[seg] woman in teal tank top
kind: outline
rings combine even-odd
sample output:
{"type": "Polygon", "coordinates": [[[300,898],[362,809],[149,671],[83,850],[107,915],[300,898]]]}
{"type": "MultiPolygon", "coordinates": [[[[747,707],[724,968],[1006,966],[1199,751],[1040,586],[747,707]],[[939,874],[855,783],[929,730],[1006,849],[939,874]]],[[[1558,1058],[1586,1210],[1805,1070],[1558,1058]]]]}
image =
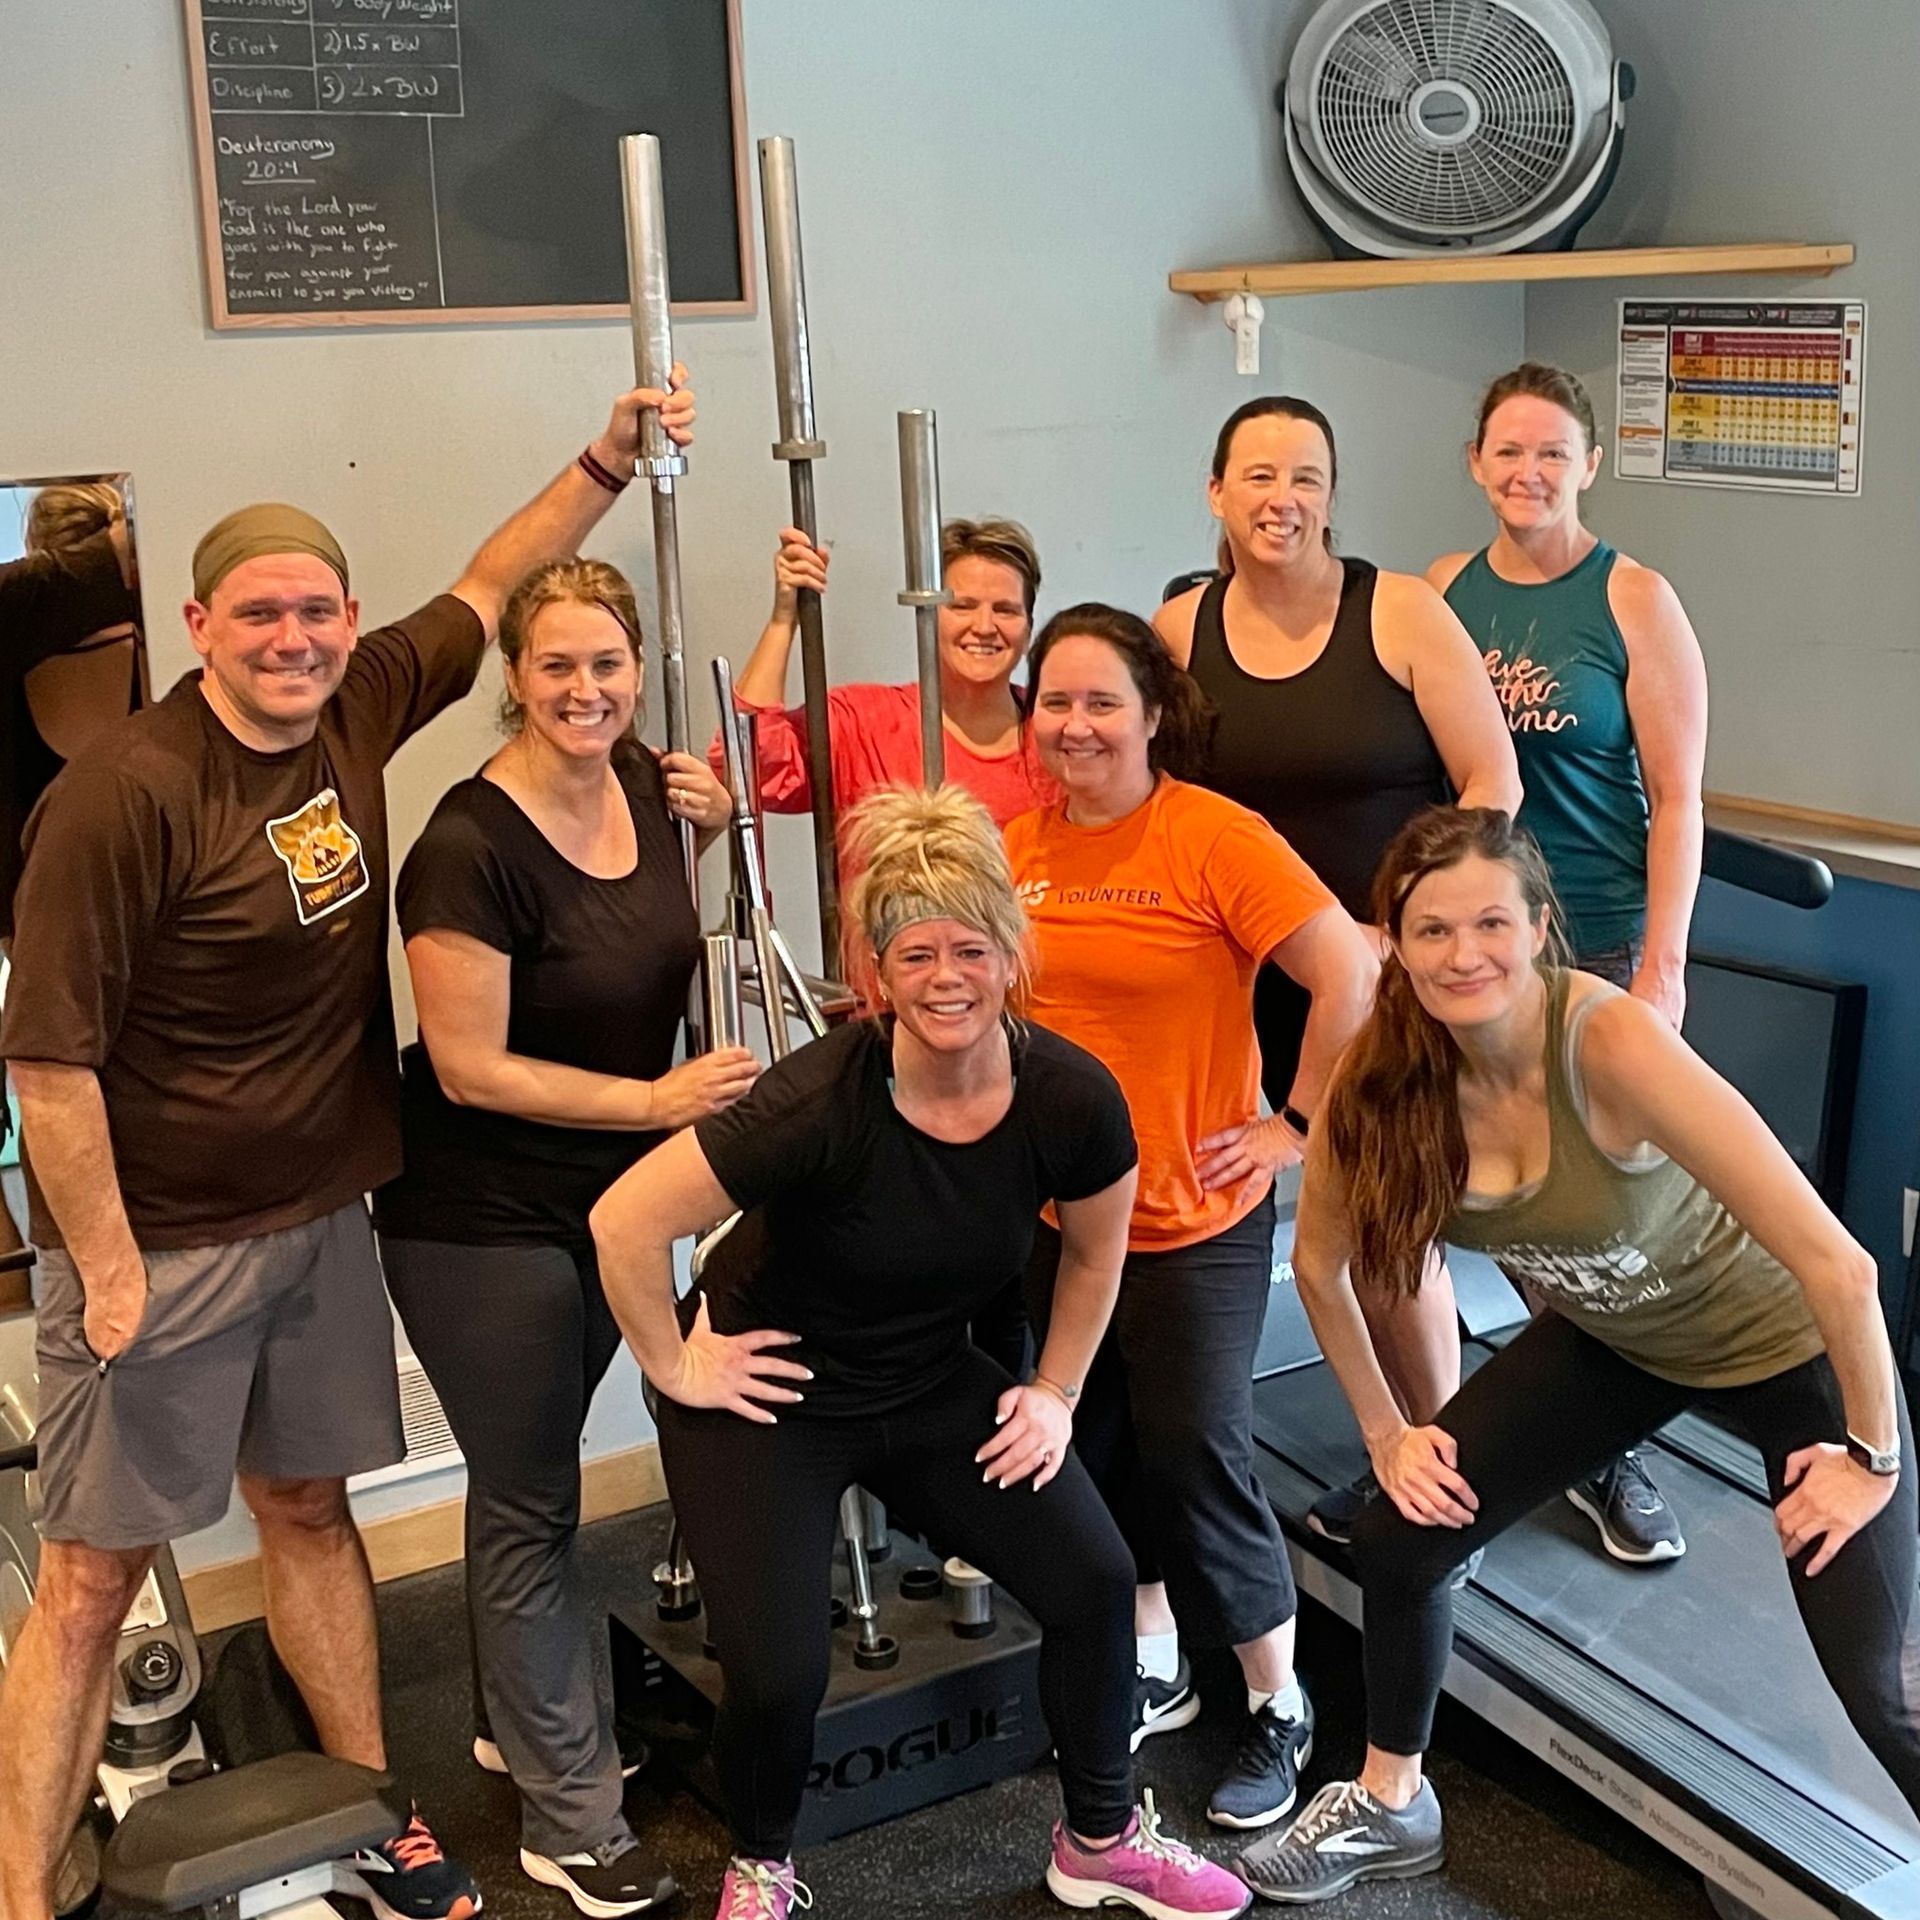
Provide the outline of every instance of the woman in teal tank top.
{"type": "MultiPolygon", "coordinates": [[[[1591,975],[1554,965],[1558,914],[1540,849],[1502,813],[1435,809],[1412,820],[1385,854],[1373,905],[1393,944],[1371,1018],[1344,1057],[1311,1138],[1293,1258],[1302,1302],[1359,1422],[1384,1493],[1357,1522],[1353,1546],[1364,1599],[1368,1750],[1359,1779],[1327,1786],[1286,1832],[1257,1843],[1235,1865],[1257,1892],[1288,1903],[1328,1898],[1362,1878],[1419,1874],[1442,1863],[1442,1817],[1421,1765],[1452,1640],[1451,1570],[1527,1513],[1691,1406],[1706,1405],[1760,1449],[1786,1563],[1782,1572],[1819,1662],[1850,1720],[1909,1804],[1920,1811],[1920,1710],[1905,1691],[1901,1659],[1915,1593],[1916,1511],[1908,1427],[1871,1259],[1828,1210],[1751,1107],[1648,1006],[1591,975]],[[1474,1374],[1430,1424],[1406,1418],[1381,1372],[1357,1295],[1418,1290],[1432,1247],[1443,1239],[1478,1247],[1545,1295],[1549,1309],[1474,1374]]],[[[1676,1611],[1703,1604],[1683,1567],[1669,1576],[1676,1611]]]]}
{"type": "MultiPolygon", "coordinates": [[[[1479,647],[1508,720],[1526,792],[1519,818],[1546,855],[1575,963],[1658,1007],[1677,1029],[1683,1018],[1687,933],[1700,876],[1703,828],[1701,803],[1707,708],[1705,671],[1697,641],[1674,589],[1661,575],[1620,554],[1581,524],[1580,503],[1602,462],[1591,401],[1578,379],[1558,368],[1528,362],[1493,382],[1483,398],[1468,464],[1497,518],[1496,537],[1479,553],[1445,555],[1428,572],[1479,647]]],[[[1574,1497],[1615,1559],[1644,1564],[1679,1556],[1685,1544],[1678,1522],[1636,1455],[1607,1463],[1574,1497]]]]}
{"type": "Polygon", "coordinates": [[[1480,553],[1443,556],[1427,572],[1478,644],[1506,713],[1526,791],[1520,817],[1545,853],[1567,920],[1564,930],[1576,957],[1606,960],[1598,971],[1682,1023],[1687,933],[1700,873],[1707,684],[1700,649],[1677,595],[1661,575],[1616,552],[1581,523],[1580,500],[1602,463],[1591,402],[1578,380],[1561,370],[1529,362],[1493,382],[1483,400],[1468,463],[1497,518],[1495,538],[1480,553]]]}

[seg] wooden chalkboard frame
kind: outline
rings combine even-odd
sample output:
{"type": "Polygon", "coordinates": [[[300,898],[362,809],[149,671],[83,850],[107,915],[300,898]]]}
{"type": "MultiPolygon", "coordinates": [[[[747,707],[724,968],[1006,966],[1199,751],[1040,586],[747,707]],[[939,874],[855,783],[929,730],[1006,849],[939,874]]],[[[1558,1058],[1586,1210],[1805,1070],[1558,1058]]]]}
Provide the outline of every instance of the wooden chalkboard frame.
{"type": "MultiPolygon", "coordinates": [[[[218,331],[295,330],[403,326],[518,323],[557,320],[627,318],[626,303],[297,312],[236,314],[228,305],[220,227],[218,182],[213,144],[213,119],[201,18],[203,0],[182,0],[189,69],[204,266],[212,327],[218,331]]],[[[733,129],[733,174],[739,240],[741,299],[732,301],[673,302],[674,315],[751,318],[757,311],[739,0],[726,0],[730,105],[733,129]]]]}

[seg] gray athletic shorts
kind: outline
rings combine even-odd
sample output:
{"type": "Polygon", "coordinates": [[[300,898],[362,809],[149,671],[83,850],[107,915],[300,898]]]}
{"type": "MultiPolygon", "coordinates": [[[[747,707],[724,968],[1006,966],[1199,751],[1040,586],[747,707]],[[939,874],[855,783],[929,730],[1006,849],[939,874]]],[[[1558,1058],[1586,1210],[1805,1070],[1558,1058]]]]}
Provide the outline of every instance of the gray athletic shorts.
{"type": "Polygon", "coordinates": [[[316,1221],[230,1244],[144,1253],[149,1286],[147,1307],[132,1343],[103,1368],[84,1339],[84,1295],[73,1262],[62,1249],[40,1255],[38,1310],[40,1532],[47,1538],[110,1548],[157,1546],[215,1523],[227,1512],[235,1470],[272,1480],[333,1479],[391,1464],[404,1456],[391,1317],[366,1206],[357,1200],[316,1221]]]}

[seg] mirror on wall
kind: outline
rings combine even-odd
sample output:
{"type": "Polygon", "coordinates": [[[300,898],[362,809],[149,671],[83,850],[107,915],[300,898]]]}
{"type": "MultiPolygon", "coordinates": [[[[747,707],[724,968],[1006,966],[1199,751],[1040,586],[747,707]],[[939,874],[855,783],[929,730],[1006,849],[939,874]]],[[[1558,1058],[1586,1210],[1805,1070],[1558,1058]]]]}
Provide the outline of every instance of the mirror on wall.
{"type": "MultiPolygon", "coordinates": [[[[13,890],[18,881],[20,836],[32,807],[62,766],[101,730],[151,698],[139,596],[133,485],[128,473],[111,472],[0,479],[0,843],[0,991],[4,990],[5,954],[11,943],[13,890]]],[[[24,1217],[16,1121],[0,1135],[0,1311],[19,1306],[25,1274],[3,1263],[6,1252],[22,1244],[16,1221],[24,1217]]]]}
{"type": "Polygon", "coordinates": [[[120,560],[124,591],[90,596],[100,610],[122,616],[77,633],[63,610],[38,599],[30,603],[48,626],[41,631],[18,631],[13,617],[6,619],[5,650],[14,660],[42,655],[23,677],[24,709],[11,717],[17,798],[30,803],[62,764],[107,724],[149,701],[150,687],[139,605],[134,491],[130,474],[117,472],[0,480],[0,566],[50,557],[61,560],[70,576],[97,566],[104,540],[120,560]]]}

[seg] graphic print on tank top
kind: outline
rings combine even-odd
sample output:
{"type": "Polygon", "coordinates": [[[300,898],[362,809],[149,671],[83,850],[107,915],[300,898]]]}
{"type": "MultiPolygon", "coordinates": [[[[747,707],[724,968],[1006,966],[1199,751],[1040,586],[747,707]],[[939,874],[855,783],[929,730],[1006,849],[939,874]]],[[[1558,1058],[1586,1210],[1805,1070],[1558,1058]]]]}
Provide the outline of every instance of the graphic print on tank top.
{"type": "Polygon", "coordinates": [[[1551,664],[1537,660],[1538,622],[1528,621],[1523,638],[1512,645],[1497,616],[1491,619],[1483,649],[1483,660],[1511,732],[1556,734],[1580,726],[1580,716],[1571,704],[1565,683],[1551,664]]]}
{"type": "Polygon", "coordinates": [[[1500,1266],[1511,1276],[1521,1279],[1547,1297],[1559,1299],[1580,1313],[1618,1315],[1667,1297],[1672,1289],[1658,1266],[1644,1251],[1617,1233],[1604,1245],[1580,1248],[1502,1241],[1498,1256],[1500,1266]]]}

